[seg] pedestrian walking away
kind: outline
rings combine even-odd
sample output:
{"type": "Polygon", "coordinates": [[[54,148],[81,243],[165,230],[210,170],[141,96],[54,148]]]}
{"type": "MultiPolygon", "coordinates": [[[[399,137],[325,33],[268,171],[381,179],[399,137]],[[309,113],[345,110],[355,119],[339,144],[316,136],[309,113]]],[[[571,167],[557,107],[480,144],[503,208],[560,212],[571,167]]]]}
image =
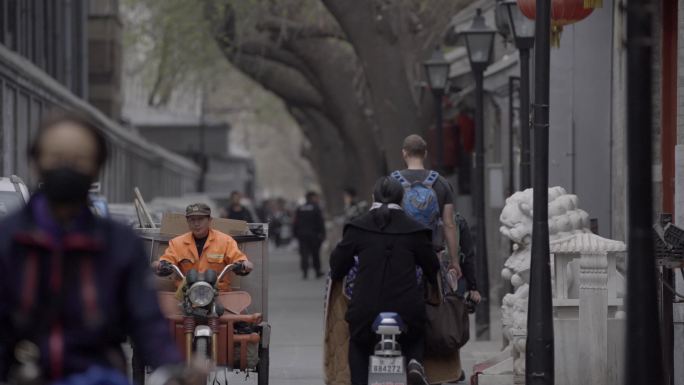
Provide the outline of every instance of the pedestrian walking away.
{"type": "Polygon", "coordinates": [[[425,169],[424,164],[427,154],[427,144],[423,138],[418,135],[411,135],[405,138],[402,148],[402,155],[407,168],[393,172],[391,176],[400,181],[405,191],[402,205],[408,214],[433,231],[433,243],[436,251],[440,252],[444,251],[448,253],[449,268],[460,278],[461,272],[458,250],[457,228],[454,218],[454,210],[453,189],[449,182],[434,171],[425,169]]]}
{"type": "Polygon", "coordinates": [[[367,212],[369,208],[368,203],[364,200],[359,200],[355,189],[350,187],[345,189],[343,194],[344,204],[345,209],[344,212],[344,216],[345,224],[361,216],[367,212]]]}
{"type": "Polygon", "coordinates": [[[478,290],[476,276],[476,267],[474,243],[472,237],[469,226],[465,218],[456,212],[456,221],[459,233],[459,246],[460,261],[463,275],[459,283],[459,294],[464,296],[467,292],[471,300],[476,304],[481,301],[481,296],[478,290]]]}
{"type": "MultiPolygon", "coordinates": [[[[408,215],[432,230],[433,248],[440,254],[442,267],[438,278],[444,282],[442,296],[458,295],[459,286],[462,286],[461,293],[466,292],[466,285],[471,300],[476,303],[481,299],[476,289],[474,266],[474,253],[465,260],[462,255],[461,244],[468,243],[468,253],[472,252],[472,240],[464,220],[459,225],[454,209],[453,189],[449,182],[435,171],[426,169],[424,164],[428,154],[426,141],[418,135],[409,135],[403,140],[402,155],[407,168],[393,172],[391,176],[401,183],[405,191],[402,206],[408,215]],[[463,277],[462,262],[467,262],[468,277],[463,277]]],[[[467,317],[458,319],[449,311],[458,308],[462,303],[460,299],[449,298],[450,304],[443,302],[437,308],[433,306],[429,308],[428,321],[429,330],[428,337],[444,340],[450,335],[456,335],[468,326],[467,317]]],[[[461,381],[465,379],[465,374],[461,367],[460,354],[456,345],[451,345],[452,350],[437,352],[428,350],[428,355],[440,356],[449,364],[434,370],[431,380],[439,379],[443,382],[461,381]]]]}
{"type": "Polygon", "coordinates": [[[321,270],[320,253],[321,246],[326,236],[325,223],[320,205],[320,199],[318,194],[314,192],[310,192],[306,194],[306,203],[296,210],[294,221],[294,234],[297,239],[299,244],[300,264],[303,279],[307,279],[310,262],[312,263],[316,278],[320,278],[324,275],[321,270]]]}
{"type": "Polygon", "coordinates": [[[251,213],[247,207],[242,204],[242,200],[243,196],[239,191],[233,191],[230,196],[230,205],[226,211],[226,216],[228,219],[239,220],[245,221],[249,223],[254,223],[253,218],[251,213]]]}

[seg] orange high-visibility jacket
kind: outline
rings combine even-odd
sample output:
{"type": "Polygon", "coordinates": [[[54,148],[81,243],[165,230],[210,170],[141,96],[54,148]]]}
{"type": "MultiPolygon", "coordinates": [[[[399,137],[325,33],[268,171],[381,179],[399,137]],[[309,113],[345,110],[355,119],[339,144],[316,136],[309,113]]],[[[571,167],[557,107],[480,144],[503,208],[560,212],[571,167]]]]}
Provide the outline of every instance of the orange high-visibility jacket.
{"type": "MultiPolygon", "coordinates": [[[[215,270],[218,275],[226,265],[240,261],[246,261],[247,257],[238,247],[237,242],[230,236],[214,229],[210,229],[208,236],[203,249],[202,253],[199,257],[195,241],[191,232],[179,236],[170,240],[169,245],[164,254],[159,260],[167,261],[179,267],[185,275],[189,270],[195,269],[199,272],[204,272],[209,269],[215,270]]],[[[220,291],[231,291],[230,278],[230,274],[226,274],[219,284],[218,287],[220,291]]],[[[176,285],[181,285],[179,281],[176,285]]]]}

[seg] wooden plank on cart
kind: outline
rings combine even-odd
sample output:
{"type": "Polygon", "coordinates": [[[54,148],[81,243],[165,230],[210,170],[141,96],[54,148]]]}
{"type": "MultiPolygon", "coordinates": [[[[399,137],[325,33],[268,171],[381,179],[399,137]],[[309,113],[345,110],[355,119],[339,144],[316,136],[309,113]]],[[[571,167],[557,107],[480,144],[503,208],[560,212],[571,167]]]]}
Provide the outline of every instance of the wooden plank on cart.
{"type": "Polygon", "coordinates": [[[134,204],[140,228],[149,228],[149,225],[148,225],[146,220],[141,206],[140,203],[136,197],[134,200],[134,204]]]}
{"type": "Polygon", "coordinates": [[[145,217],[149,223],[151,228],[155,228],[157,227],[149,211],[140,191],[138,187],[134,187],[134,192],[139,202],[145,217]]]}
{"type": "MultiPolygon", "coordinates": [[[[165,212],[162,217],[161,228],[160,232],[163,234],[173,235],[175,236],[183,234],[189,231],[186,216],[178,213],[165,212]]],[[[237,236],[249,234],[249,229],[248,224],[244,221],[234,220],[222,218],[212,218],[212,228],[229,235],[233,236],[237,236]]]]}

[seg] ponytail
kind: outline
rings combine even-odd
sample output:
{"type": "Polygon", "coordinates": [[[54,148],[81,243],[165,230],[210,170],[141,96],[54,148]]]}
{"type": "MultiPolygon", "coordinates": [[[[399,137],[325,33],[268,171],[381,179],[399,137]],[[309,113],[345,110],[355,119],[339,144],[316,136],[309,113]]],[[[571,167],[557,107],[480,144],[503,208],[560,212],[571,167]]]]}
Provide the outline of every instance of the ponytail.
{"type": "Polygon", "coordinates": [[[401,204],[404,192],[403,188],[399,182],[393,178],[385,176],[378,179],[375,184],[373,193],[374,201],[381,204],[380,207],[372,211],[373,222],[383,231],[391,222],[391,212],[388,204],[401,204]]]}

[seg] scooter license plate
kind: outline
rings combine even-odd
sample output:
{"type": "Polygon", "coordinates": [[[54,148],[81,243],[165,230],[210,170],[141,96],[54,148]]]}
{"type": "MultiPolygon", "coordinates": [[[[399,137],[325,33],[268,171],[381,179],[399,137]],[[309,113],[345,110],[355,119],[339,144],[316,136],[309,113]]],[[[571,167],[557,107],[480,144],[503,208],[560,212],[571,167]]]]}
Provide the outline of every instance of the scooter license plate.
{"type": "Polygon", "coordinates": [[[404,374],[404,361],[403,357],[382,357],[372,356],[370,364],[370,372],[373,374],[404,374]]]}

